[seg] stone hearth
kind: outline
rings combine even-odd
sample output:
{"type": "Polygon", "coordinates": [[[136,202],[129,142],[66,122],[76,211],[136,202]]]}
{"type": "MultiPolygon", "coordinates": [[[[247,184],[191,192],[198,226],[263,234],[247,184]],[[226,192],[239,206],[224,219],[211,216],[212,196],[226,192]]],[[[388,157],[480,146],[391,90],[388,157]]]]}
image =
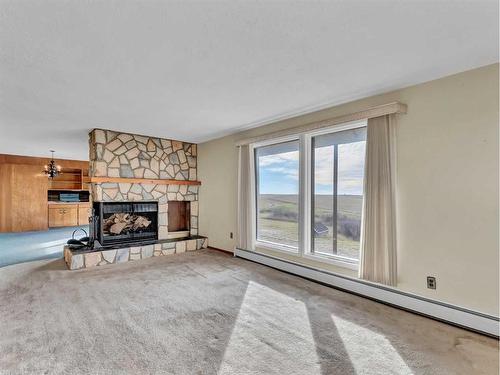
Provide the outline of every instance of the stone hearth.
{"type": "Polygon", "coordinates": [[[64,249],[64,259],[68,268],[72,270],[125,262],[155,257],[170,255],[207,248],[208,244],[208,238],[200,236],[194,236],[189,239],[183,240],[171,240],[167,242],[163,242],[149,245],[123,248],[103,249],[95,251],[79,251],[71,250],[66,246],[64,249]]]}

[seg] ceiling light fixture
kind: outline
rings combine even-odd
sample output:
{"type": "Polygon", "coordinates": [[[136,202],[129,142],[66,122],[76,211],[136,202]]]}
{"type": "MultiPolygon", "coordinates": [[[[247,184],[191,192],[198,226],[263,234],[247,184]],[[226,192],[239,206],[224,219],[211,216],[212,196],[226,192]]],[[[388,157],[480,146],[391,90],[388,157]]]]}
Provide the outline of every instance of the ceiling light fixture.
{"type": "Polygon", "coordinates": [[[44,168],[44,173],[49,177],[47,178],[52,179],[60,174],[61,174],[61,167],[55,163],[54,158],[54,152],[56,151],[50,150],[51,154],[52,152],[52,157],[50,161],[44,168]]]}

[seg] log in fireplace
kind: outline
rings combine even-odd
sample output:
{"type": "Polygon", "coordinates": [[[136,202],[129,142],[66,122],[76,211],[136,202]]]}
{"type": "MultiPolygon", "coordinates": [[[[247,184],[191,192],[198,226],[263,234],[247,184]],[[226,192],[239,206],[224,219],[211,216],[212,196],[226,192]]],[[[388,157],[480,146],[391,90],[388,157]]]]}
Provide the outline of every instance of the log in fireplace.
{"type": "Polygon", "coordinates": [[[93,215],[91,223],[91,237],[94,241],[98,241],[102,247],[120,244],[143,244],[152,242],[158,240],[158,202],[152,202],[143,201],[139,202],[93,202],[93,215]]]}

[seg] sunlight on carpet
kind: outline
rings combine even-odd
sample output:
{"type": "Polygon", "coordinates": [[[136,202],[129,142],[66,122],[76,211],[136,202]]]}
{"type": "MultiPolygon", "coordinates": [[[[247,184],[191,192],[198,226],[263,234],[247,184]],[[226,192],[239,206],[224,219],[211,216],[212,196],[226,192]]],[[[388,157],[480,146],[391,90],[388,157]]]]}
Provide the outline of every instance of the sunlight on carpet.
{"type": "Polygon", "coordinates": [[[413,373],[386,337],[374,331],[351,322],[332,315],[332,319],[343,342],[347,353],[352,364],[357,373],[363,374],[372,373],[391,373],[404,375],[413,373]]]}
{"type": "Polygon", "coordinates": [[[259,368],[259,366],[268,366],[272,364],[275,373],[280,373],[280,366],[286,374],[321,374],[313,336],[311,332],[307,310],[303,302],[252,281],[249,281],[243,301],[221,364],[220,374],[234,374],[236,369],[245,373],[245,369],[252,373],[266,372],[266,367],[259,368]],[[290,358],[300,365],[294,369],[290,367],[290,358]],[[248,363],[241,363],[241,358],[249,358],[248,363]],[[260,358],[259,362],[252,361],[251,358],[260,358]],[[291,306],[295,314],[290,315],[291,306]],[[234,360],[240,358],[240,363],[234,360]]]}

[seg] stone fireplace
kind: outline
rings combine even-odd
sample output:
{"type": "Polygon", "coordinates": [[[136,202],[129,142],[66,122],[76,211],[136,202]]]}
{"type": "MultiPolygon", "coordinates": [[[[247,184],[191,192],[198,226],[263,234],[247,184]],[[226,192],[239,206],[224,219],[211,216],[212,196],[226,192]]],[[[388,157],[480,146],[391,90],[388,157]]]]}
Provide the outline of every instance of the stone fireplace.
{"type": "Polygon", "coordinates": [[[94,129],[90,134],[90,164],[89,175],[92,181],[93,177],[108,179],[118,182],[91,182],[91,195],[93,201],[106,202],[141,201],[155,200],[159,202],[158,221],[158,239],[168,239],[168,203],[178,201],[196,202],[190,209],[191,235],[198,235],[198,185],[179,184],[184,181],[196,181],[197,175],[197,145],[178,141],[134,135],[106,130],[94,129]],[[151,179],[146,181],[135,182],[134,179],[151,179]],[[164,185],[163,181],[172,181],[164,185]]]}
{"type": "Polygon", "coordinates": [[[94,240],[93,249],[84,254],[82,262],[68,259],[70,269],[87,267],[89,263],[96,265],[118,262],[118,254],[110,262],[111,256],[103,257],[106,251],[122,251],[118,247],[129,250],[128,260],[137,258],[137,251],[143,257],[169,254],[173,252],[179,252],[207,247],[209,241],[204,237],[198,236],[198,192],[200,184],[197,180],[197,145],[179,141],[144,136],[99,129],[93,129],[89,135],[90,162],[89,175],[94,214],[91,225],[91,236],[94,240]],[[99,251],[103,252],[100,256],[92,255],[99,251]]]}

